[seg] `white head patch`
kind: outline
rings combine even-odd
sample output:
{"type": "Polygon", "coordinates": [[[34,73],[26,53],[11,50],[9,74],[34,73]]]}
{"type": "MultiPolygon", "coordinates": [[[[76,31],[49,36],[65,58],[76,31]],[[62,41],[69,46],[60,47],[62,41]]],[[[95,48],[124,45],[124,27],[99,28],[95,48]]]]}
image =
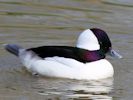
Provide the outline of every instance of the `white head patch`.
{"type": "Polygon", "coordinates": [[[80,35],[77,41],[77,43],[76,47],[88,50],[92,51],[95,50],[99,50],[100,49],[100,45],[99,45],[97,37],[95,36],[93,32],[89,29],[88,29],[84,31],[80,34],[80,35]]]}

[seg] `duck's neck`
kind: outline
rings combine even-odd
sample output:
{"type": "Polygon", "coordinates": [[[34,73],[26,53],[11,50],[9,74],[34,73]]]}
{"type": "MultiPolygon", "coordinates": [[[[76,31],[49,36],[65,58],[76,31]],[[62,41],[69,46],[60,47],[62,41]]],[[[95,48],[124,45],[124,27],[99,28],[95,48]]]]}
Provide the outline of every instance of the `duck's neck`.
{"type": "Polygon", "coordinates": [[[98,60],[103,59],[105,58],[105,54],[101,51],[103,50],[88,51],[90,50],[81,49],[78,49],[78,55],[81,59],[80,58],[81,62],[87,63],[88,62],[93,62],[98,60]]]}

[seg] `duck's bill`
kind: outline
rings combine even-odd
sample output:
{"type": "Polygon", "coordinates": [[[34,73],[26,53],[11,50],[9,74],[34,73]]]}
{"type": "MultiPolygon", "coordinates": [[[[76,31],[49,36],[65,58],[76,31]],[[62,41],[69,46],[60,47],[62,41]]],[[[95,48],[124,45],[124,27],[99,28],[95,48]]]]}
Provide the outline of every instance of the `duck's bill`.
{"type": "Polygon", "coordinates": [[[112,57],[121,59],[122,58],[123,58],[121,55],[114,50],[112,49],[110,49],[111,50],[107,53],[112,57]]]}

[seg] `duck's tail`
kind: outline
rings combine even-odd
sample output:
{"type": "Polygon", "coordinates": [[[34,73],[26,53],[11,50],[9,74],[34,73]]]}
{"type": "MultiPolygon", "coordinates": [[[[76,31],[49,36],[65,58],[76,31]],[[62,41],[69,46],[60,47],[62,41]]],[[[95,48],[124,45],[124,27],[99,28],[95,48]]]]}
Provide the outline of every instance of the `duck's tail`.
{"type": "Polygon", "coordinates": [[[23,48],[15,44],[4,44],[5,49],[9,52],[17,56],[19,56],[19,50],[22,49],[23,49],[23,48]]]}

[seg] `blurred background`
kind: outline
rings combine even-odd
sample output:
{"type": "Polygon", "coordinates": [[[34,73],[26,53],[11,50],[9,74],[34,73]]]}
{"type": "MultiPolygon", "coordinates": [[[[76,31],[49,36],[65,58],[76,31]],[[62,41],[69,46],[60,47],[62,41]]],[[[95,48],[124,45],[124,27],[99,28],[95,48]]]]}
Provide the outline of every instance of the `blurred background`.
{"type": "Polygon", "coordinates": [[[131,0],[0,0],[0,100],[132,100],[133,90],[133,55],[132,51],[133,47],[133,1],[131,0]],[[118,59],[106,58],[114,65],[115,72],[114,79],[108,79],[96,81],[80,81],[76,80],[62,79],[43,77],[36,77],[27,72],[23,66],[20,62],[19,59],[5,51],[2,44],[10,43],[19,44],[26,48],[35,47],[45,45],[64,45],[75,46],[76,41],[79,34],[85,29],[94,27],[101,28],[107,32],[113,44],[113,48],[117,50],[122,56],[123,54],[123,59],[118,59]]]}

